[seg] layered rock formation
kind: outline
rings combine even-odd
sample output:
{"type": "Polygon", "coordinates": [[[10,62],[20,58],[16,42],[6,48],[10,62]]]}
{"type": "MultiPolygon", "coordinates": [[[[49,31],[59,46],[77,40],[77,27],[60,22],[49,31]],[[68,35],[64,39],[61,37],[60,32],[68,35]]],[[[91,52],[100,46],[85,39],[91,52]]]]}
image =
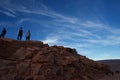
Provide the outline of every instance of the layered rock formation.
{"type": "Polygon", "coordinates": [[[37,41],[18,41],[10,39],[0,39],[0,80],[97,80],[97,79],[102,77],[110,72],[108,66],[104,64],[96,62],[78,54],[75,49],[67,48],[66,48],[62,46],[50,46],[47,44],[43,44],[43,42],[37,41]]]}

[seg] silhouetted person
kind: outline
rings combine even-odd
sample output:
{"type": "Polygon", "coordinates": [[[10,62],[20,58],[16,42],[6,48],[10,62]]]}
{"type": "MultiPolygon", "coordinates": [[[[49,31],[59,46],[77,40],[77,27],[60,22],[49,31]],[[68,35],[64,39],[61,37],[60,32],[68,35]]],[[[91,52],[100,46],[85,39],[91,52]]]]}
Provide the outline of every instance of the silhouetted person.
{"type": "Polygon", "coordinates": [[[21,26],[18,32],[17,40],[21,40],[22,39],[23,31],[21,26]]]}
{"type": "Polygon", "coordinates": [[[1,35],[0,33],[0,38],[4,38],[6,34],[7,30],[6,32],[6,28],[3,28],[1,35]]]}
{"type": "Polygon", "coordinates": [[[26,40],[30,40],[30,35],[31,37],[30,29],[26,34],[26,40]]]}

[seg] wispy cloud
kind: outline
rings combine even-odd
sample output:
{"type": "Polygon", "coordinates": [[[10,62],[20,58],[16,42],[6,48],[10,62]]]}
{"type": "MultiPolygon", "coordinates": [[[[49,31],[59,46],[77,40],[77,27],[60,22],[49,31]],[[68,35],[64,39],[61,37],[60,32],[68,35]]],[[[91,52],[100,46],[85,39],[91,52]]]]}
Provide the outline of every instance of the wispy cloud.
{"type": "Polygon", "coordinates": [[[103,53],[105,54],[97,54],[100,56],[95,56],[94,59],[97,60],[102,60],[109,59],[113,59],[115,58],[110,56],[113,56],[109,53],[110,54],[106,53],[103,53]]]}
{"type": "Polygon", "coordinates": [[[59,43],[59,41],[58,37],[54,37],[56,36],[52,37],[49,38],[48,36],[45,40],[42,40],[43,42],[51,45],[55,45],[55,44],[59,43]]]}
{"type": "Polygon", "coordinates": [[[120,45],[120,37],[118,36],[111,36],[113,37],[110,36],[104,39],[100,39],[96,40],[98,39],[94,40],[85,40],[87,41],[94,44],[104,45],[108,45],[106,46],[111,45],[120,45]]]}
{"type": "Polygon", "coordinates": [[[6,11],[0,10],[0,13],[2,13],[8,16],[15,18],[17,16],[11,13],[6,11]]]}
{"type": "MultiPolygon", "coordinates": [[[[37,4],[32,4],[30,3],[34,3],[28,0],[27,2],[28,4],[25,4],[21,2],[19,3],[12,3],[13,0],[8,0],[4,1],[2,0],[2,4],[1,2],[0,6],[3,6],[3,4],[8,6],[2,7],[8,9],[9,7],[9,11],[11,11],[15,13],[16,12],[21,12],[31,14],[37,14],[45,16],[47,16],[54,19],[59,22],[62,22],[75,23],[77,22],[77,18],[73,17],[65,16],[56,12],[53,10],[49,8],[45,5],[38,1],[37,0],[37,4]],[[28,5],[29,3],[31,5],[28,5]]],[[[7,12],[6,14],[10,15],[10,13],[8,14],[7,12]]],[[[13,16],[12,13],[11,16],[13,16]]]]}
{"type": "Polygon", "coordinates": [[[86,27],[95,28],[107,28],[107,25],[97,22],[89,21],[89,20],[80,24],[84,26],[86,27]]]}
{"type": "MultiPolygon", "coordinates": [[[[64,27],[64,29],[59,29],[59,32],[58,33],[54,33],[53,31],[52,35],[47,35],[50,36],[46,38],[45,41],[47,40],[51,40],[53,41],[52,44],[55,45],[55,44],[59,45],[63,45],[67,47],[76,48],[78,52],[79,53],[85,55],[93,54],[91,50],[88,50],[88,49],[93,47],[94,48],[99,46],[97,45],[102,46],[113,46],[120,45],[120,39],[119,35],[120,37],[119,32],[118,34],[119,30],[118,29],[112,28],[111,27],[107,25],[102,23],[98,23],[91,21],[92,25],[91,23],[91,27],[87,27],[89,26],[84,25],[84,27],[78,26],[82,23],[79,23],[73,27],[74,26],[70,24],[62,24],[62,25],[59,23],[56,24],[62,27],[64,27]],[[55,38],[56,39],[52,39],[52,37],[55,37],[55,38]],[[116,30],[118,31],[117,33],[116,30]],[[66,26],[68,25],[68,27],[66,26]],[[58,36],[56,37],[54,36],[58,36]],[[85,27],[87,28],[84,28],[85,27]],[[98,27],[100,28],[97,28],[98,27]],[[73,43],[70,43],[71,42],[73,43]]],[[[101,60],[102,58],[104,56],[101,56],[101,60]]]]}
{"type": "Polygon", "coordinates": [[[2,6],[5,10],[15,15],[17,13],[11,9],[9,9],[9,7],[2,6]]]}
{"type": "Polygon", "coordinates": [[[23,18],[21,19],[16,23],[19,24],[20,24],[24,22],[29,21],[39,23],[41,21],[37,19],[27,18],[23,18]]]}

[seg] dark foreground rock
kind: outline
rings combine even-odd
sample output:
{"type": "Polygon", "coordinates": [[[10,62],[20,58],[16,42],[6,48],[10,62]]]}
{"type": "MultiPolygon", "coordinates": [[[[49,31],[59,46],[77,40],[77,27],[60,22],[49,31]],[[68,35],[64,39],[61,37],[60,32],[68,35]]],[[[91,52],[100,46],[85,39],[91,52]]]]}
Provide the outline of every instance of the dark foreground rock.
{"type": "Polygon", "coordinates": [[[110,71],[107,65],[100,63],[96,62],[78,54],[77,53],[75,49],[67,48],[66,48],[62,46],[50,46],[46,44],[43,44],[43,42],[37,41],[18,41],[10,39],[0,39],[0,80],[96,80],[104,76],[110,72],[110,71]]]}

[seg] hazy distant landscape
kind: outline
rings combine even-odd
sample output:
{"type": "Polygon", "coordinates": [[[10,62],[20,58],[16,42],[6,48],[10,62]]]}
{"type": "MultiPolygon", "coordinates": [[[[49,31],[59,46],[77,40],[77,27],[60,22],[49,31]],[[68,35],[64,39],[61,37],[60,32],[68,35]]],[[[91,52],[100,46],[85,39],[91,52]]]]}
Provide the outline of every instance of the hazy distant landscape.
{"type": "Polygon", "coordinates": [[[120,59],[114,59],[110,60],[103,60],[99,61],[109,65],[112,71],[114,71],[119,70],[120,72],[120,59]]]}
{"type": "Polygon", "coordinates": [[[109,65],[110,69],[113,71],[113,75],[109,76],[107,76],[104,78],[99,80],[120,80],[120,59],[112,59],[110,60],[102,60],[97,62],[101,62],[104,63],[108,65],[109,65]]]}

